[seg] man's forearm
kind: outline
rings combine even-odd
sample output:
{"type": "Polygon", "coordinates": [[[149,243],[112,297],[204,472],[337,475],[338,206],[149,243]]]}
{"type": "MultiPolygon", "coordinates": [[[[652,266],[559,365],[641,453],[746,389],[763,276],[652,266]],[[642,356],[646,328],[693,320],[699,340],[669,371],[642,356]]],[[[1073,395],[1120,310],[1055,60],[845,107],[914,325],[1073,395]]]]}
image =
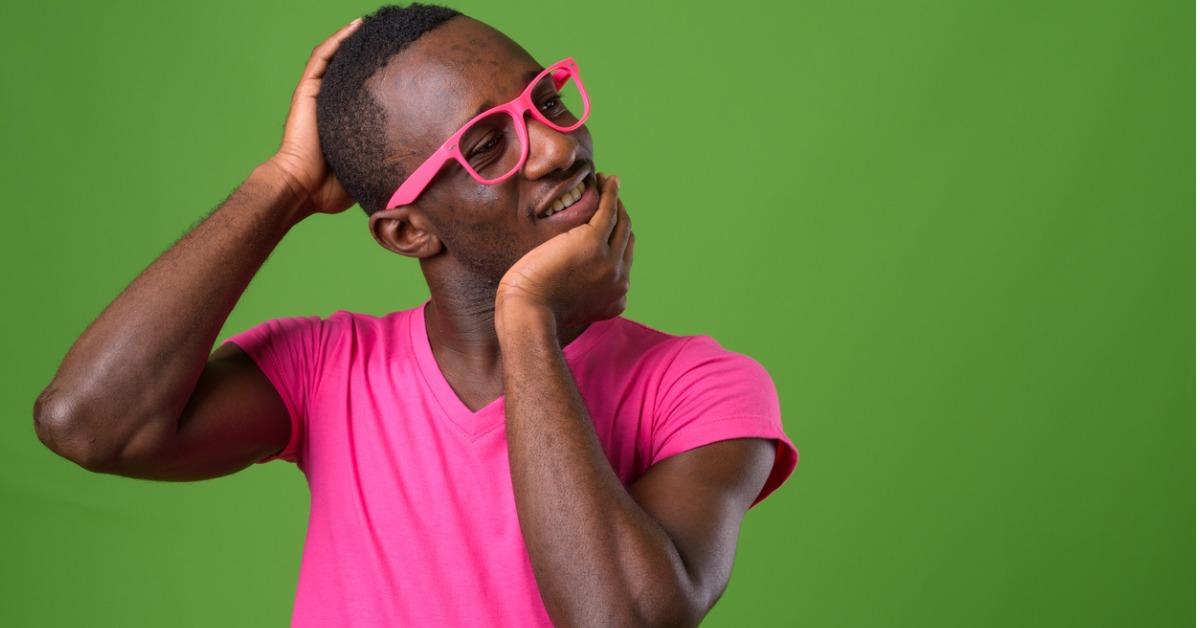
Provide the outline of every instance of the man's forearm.
{"type": "Polygon", "coordinates": [[[533,312],[506,313],[498,310],[497,317],[507,316],[500,338],[503,362],[507,443],[518,517],[538,585],[548,611],[557,625],[642,625],[686,620],[687,571],[672,541],[660,525],[633,500],[611,468],[563,355],[550,316],[533,312]]]}
{"type": "Polygon", "coordinates": [[[87,328],[68,351],[51,383],[37,400],[35,413],[38,435],[54,450],[81,463],[101,461],[129,447],[153,447],[176,428],[173,422],[183,410],[211,352],[216,336],[255,273],[288,230],[303,218],[302,198],[270,161],[261,165],[214,211],[170,247],[130,283],[87,328]]]}

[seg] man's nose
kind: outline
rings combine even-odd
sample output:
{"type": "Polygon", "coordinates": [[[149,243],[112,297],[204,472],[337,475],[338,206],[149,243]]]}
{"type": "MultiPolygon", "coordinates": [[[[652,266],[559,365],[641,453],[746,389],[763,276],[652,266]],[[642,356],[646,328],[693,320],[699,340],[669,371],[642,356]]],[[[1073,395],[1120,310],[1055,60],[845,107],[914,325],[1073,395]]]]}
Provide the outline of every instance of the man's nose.
{"type": "Polygon", "coordinates": [[[526,120],[529,138],[529,152],[524,168],[526,178],[535,180],[557,169],[567,170],[573,165],[579,156],[580,143],[572,134],[559,132],[531,117],[526,120]]]}

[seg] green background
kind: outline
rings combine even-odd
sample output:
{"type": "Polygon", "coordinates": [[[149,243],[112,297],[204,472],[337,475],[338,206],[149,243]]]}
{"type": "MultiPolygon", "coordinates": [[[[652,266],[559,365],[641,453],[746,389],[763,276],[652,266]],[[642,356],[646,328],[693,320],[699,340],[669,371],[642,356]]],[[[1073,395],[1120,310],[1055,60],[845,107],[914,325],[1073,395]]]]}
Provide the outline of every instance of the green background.
{"type": "MultiPolygon", "coordinates": [[[[789,482],[746,516],[730,586],[704,625],[897,626],[1186,626],[1195,620],[1195,8],[1190,2],[917,2],[607,3],[455,2],[453,6],[506,32],[544,63],[573,54],[589,86],[598,167],[619,175],[639,240],[627,317],[674,334],[706,334],[762,361],[777,382],[787,432],[802,452],[789,482]]],[[[119,626],[286,625],[290,614],[307,518],[308,488],[296,467],[280,461],[201,483],[162,483],[89,473],[42,447],[32,428],[32,404],[77,336],[134,277],[225,196],[278,145],[289,98],[312,46],[344,23],[379,6],[362,2],[225,2],[214,3],[4,3],[0,11],[2,103],[7,362],[0,427],[0,624],[119,626]]],[[[272,317],[352,310],[377,314],[416,306],[428,293],[414,261],[388,253],[370,238],[361,209],[305,220],[276,249],[232,313],[220,338],[272,317]]]]}

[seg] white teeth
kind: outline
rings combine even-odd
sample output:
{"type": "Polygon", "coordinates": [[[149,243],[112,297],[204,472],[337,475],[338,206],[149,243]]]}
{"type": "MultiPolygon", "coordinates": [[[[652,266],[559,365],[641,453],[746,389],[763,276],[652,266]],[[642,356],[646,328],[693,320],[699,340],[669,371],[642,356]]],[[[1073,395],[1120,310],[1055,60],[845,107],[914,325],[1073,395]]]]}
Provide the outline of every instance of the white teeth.
{"type": "Polygon", "coordinates": [[[558,199],[556,199],[541,217],[547,217],[554,214],[574,204],[582,195],[585,189],[585,183],[582,181],[558,199]]]}

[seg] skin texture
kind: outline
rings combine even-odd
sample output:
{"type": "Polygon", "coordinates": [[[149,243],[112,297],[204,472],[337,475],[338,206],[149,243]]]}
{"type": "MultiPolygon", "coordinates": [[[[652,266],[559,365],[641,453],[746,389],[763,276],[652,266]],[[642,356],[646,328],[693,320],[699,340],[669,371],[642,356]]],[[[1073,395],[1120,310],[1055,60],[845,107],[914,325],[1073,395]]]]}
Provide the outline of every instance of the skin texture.
{"type": "MultiPolygon", "coordinates": [[[[624,312],[635,240],[628,212],[617,196],[618,181],[595,172],[591,137],[586,126],[562,135],[529,118],[529,159],[515,177],[494,186],[480,185],[454,164],[446,167],[414,205],[374,213],[368,225],[377,243],[394,252],[418,259],[433,296],[426,322],[436,360],[454,391],[473,411],[506,394],[506,427],[517,512],[541,594],[555,625],[696,625],[724,591],[731,572],[739,527],[746,510],[765,482],[775,455],[773,442],[753,438],[724,440],[657,463],[626,491],[608,463],[561,350],[592,323],[624,312]],[[584,170],[598,200],[595,210],[570,220],[538,221],[533,211],[584,170]]],[[[327,61],[357,20],[316,46],[293,96],[281,146],[224,203],[142,272],[81,335],[34,406],[35,430],[47,447],[92,471],[163,480],[194,480],[234,473],[286,444],[290,431],[288,412],[269,381],[235,345],[227,344],[207,354],[226,317],[263,261],[291,227],[310,214],[343,212],[353,204],[322,160],[316,132],[315,99],[327,61]]],[[[510,100],[523,89],[527,71],[543,67],[508,37],[463,15],[427,33],[373,76],[370,89],[389,114],[389,142],[409,172],[479,108],[510,100]]]]}

